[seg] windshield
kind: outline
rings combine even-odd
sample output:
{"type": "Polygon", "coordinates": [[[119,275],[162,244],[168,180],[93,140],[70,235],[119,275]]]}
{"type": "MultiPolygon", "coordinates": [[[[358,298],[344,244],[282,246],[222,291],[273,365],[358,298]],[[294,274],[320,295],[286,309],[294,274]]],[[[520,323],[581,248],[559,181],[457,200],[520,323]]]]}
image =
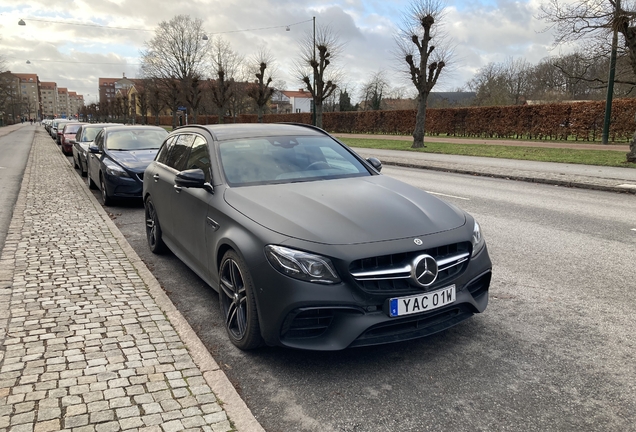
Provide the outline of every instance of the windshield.
{"type": "Polygon", "coordinates": [[[127,130],[113,131],[108,133],[106,141],[106,148],[110,150],[121,150],[126,151],[148,149],[159,149],[168,132],[162,129],[145,129],[143,130],[130,128],[132,130],[127,130]]]}
{"type": "Polygon", "coordinates": [[[329,137],[303,137],[286,136],[282,137],[268,137],[221,142],[219,146],[222,166],[227,180],[230,186],[276,183],[285,183],[347,177],[366,176],[370,174],[363,164],[345,148],[329,137]]]}

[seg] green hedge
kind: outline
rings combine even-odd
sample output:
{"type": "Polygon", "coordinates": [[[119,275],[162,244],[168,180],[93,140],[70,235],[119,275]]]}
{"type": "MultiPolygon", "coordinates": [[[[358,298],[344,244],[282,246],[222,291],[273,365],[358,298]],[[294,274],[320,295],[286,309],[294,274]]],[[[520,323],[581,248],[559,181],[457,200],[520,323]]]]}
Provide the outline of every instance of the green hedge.
{"type": "MultiPolygon", "coordinates": [[[[427,110],[426,131],[428,135],[447,135],[461,137],[474,137],[560,140],[572,139],[589,141],[600,140],[602,131],[605,102],[577,102],[568,103],[490,107],[448,108],[427,110]]],[[[412,135],[415,125],[416,110],[389,111],[331,112],[323,113],[323,128],[331,132],[347,133],[412,135]]],[[[613,101],[610,140],[614,141],[629,140],[636,130],[636,99],[622,99],[613,101]]],[[[293,122],[311,124],[312,116],[308,113],[297,113],[293,114],[270,114],[264,116],[264,123],[293,122]]],[[[257,121],[257,115],[240,115],[235,119],[227,116],[224,123],[253,123],[257,121]]],[[[199,116],[199,124],[217,124],[218,116],[199,116]]],[[[161,118],[161,125],[172,125],[172,117],[166,116],[161,118]]]]}

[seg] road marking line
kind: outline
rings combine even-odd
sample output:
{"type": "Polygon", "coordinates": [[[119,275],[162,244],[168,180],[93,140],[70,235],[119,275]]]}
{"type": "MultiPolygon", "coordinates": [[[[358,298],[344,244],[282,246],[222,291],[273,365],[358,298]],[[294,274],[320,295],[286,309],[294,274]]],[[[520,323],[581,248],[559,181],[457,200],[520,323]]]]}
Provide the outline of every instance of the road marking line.
{"type": "Polygon", "coordinates": [[[462,197],[450,195],[428,191],[425,191],[430,194],[442,196],[459,199],[464,200],[471,200],[468,198],[462,197]]]}

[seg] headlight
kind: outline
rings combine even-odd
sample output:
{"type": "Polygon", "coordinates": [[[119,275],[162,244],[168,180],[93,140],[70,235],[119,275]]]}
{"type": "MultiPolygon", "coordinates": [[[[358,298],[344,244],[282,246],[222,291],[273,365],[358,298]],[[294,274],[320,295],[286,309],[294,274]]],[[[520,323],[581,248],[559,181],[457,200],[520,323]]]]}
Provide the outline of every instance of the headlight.
{"type": "Polygon", "coordinates": [[[485,241],[483,237],[479,223],[476,220],[474,223],[474,227],[471,241],[473,246],[472,257],[476,256],[483,248],[485,245],[485,241]]]}
{"type": "Polygon", "coordinates": [[[112,176],[123,177],[129,177],[128,173],[124,170],[124,169],[117,165],[111,165],[106,168],[106,172],[110,175],[112,176]]]}
{"type": "Polygon", "coordinates": [[[298,279],[311,282],[329,284],[339,283],[340,279],[335,270],[332,263],[328,258],[279,246],[269,245],[265,247],[266,256],[273,267],[280,272],[288,276],[298,279]]]}

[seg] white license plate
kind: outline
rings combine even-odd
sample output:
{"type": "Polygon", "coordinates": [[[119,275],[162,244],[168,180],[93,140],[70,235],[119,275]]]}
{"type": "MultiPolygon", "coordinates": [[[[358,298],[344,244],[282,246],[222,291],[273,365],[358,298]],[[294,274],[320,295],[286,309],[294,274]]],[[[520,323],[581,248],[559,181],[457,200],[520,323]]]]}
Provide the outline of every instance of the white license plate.
{"type": "Polygon", "coordinates": [[[455,302],[456,298],[456,288],[454,284],[439,290],[409,297],[391,298],[389,301],[389,316],[394,317],[403,316],[418,313],[425,312],[439,308],[455,302]]]}

